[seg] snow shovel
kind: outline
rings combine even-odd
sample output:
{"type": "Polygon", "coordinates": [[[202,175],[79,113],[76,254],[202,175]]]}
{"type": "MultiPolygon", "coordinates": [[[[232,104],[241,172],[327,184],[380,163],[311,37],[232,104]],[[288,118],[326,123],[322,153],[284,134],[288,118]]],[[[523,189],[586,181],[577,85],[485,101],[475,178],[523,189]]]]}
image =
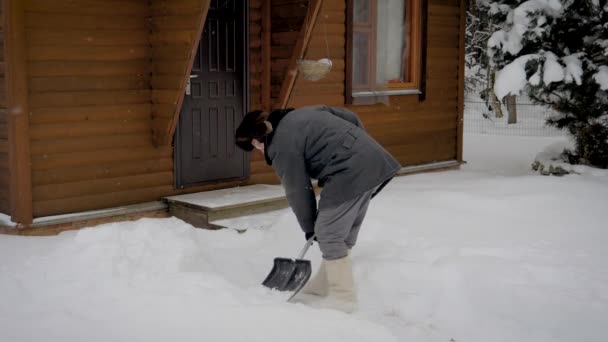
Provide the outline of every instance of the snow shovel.
{"type": "Polygon", "coordinates": [[[312,244],[313,244],[314,237],[313,235],[306,243],[299,255],[297,259],[283,258],[278,257],[274,259],[274,264],[272,269],[262,284],[266,287],[280,291],[293,291],[292,295],[288,298],[289,302],[304,286],[310,278],[312,272],[311,261],[302,259],[312,244]]]}

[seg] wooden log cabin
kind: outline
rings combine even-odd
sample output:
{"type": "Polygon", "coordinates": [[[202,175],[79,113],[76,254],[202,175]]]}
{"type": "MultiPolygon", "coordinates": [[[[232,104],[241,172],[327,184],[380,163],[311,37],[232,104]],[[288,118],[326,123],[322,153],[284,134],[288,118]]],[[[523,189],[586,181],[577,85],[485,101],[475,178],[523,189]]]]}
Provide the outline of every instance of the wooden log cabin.
{"type": "Polygon", "coordinates": [[[279,181],[260,156],[241,153],[233,144],[233,131],[247,110],[322,104],[347,107],[359,114],[370,133],[406,166],[457,165],[462,159],[462,133],[465,0],[4,0],[0,0],[0,211],[24,228],[35,218],[157,201],[166,196],[258,183],[275,183],[279,181]],[[307,81],[296,69],[298,59],[315,60],[328,57],[332,62],[332,71],[319,81],[307,81]]]}

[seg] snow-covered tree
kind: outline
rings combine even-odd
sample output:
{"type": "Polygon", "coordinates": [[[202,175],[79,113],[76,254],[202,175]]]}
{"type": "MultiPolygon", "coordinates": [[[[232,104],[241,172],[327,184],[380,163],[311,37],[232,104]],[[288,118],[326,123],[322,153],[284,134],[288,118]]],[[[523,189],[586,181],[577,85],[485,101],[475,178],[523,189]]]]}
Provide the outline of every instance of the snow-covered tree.
{"type": "Polygon", "coordinates": [[[489,18],[486,11],[477,11],[476,0],[469,0],[466,23],[465,62],[465,92],[468,94],[476,94],[485,87],[485,83],[487,82],[488,58],[486,51],[487,49],[487,41],[492,33],[489,29],[489,18]]]}
{"type": "Polygon", "coordinates": [[[486,9],[500,29],[494,32],[488,42],[488,54],[492,63],[498,70],[494,90],[499,99],[524,92],[535,102],[552,107],[559,113],[548,120],[548,124],[567,130],[575,137],[575,151],[565,151],[569,162],[588,164],[608,169],[608,0],[480,0],[481,6],[486,9]]]}

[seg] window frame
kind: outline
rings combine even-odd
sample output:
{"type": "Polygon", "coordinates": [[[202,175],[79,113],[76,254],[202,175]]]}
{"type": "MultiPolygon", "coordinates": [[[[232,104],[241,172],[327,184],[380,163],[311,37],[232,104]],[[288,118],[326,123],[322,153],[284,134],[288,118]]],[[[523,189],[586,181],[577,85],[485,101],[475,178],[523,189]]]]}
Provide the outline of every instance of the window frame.
{"type": "Polygon", "coordinates": [[[410,73],[409,82],[390,83],[379,89],[374,89],[376,78],[376,38],[377,30],[375,26],[377,14],[377,1],[383,0],[366,0],[370,7],[370,23],[363,25],[354,22],[354,0],[347,0],[346,33],[345,98],[347,104],[365,104],[371,98],[377,96],[415,94],[420,95],[424,92],[422,79],[424,71],[423,50],[424,43],[423,38],[423,28],[425,15],[423,17],[424,0],[405,0],[406,44],[403,63],[404,74],[410,73]],[[353,86],[353,48],[355,32],[366,32],[362,30],[372,30],[368,33],[371,39],[368,49],[368,84],[367,88],[353,86]]]}

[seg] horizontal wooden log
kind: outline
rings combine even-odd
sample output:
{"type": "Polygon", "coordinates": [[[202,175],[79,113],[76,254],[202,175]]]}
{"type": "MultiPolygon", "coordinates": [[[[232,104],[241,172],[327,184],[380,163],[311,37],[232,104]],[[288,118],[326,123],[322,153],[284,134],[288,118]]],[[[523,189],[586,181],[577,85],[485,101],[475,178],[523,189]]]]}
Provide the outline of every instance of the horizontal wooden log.
{"type": "Polygon", "coordinates": [[[459,18],[460,16],[460,7],[458,6],[447,6],[430,4],[429,7],[429,17],[438,17],[459,18]]]}
{"type": "Polygon", "coordinates": [[[187,60],[167,60],[165,61],[153,61],[151,66],[153,75],[162,75],[167,74],[174,75],[178,75],[182,76],[185,75],[188,66],[187,64],[187,60]]]}
{"type": "Polygon", "coordinates": [[[440,16],[432,14],[429,14],[428,23],[428,27],[440,27],[451,28],[459,32],[460,30],[460,21],[459,16],[453,17],[448,17],[440,16]]]}
{"type": "Polygon", "coordinates": [[[190,44],[173,44],[169,45],[160,45],[152,47],[152,57],[155,63],[161,63],[166,60],[185,60],[189,57],[191,48],[190,49],[190,44]]]}
{"type": "Polygon", "coordinates": [[[134,75],[143,76],[152,72],[150,64],[148,60],[135,60],[131,61],[29,61],[27,70],[29,76],[38,77],[65,76],[115,76],[134,75]]]}
{"type": "Polygon", "coordinates": [[[292,107],[297,108],[302,106],[320,104],[325,104],[331,106],[344,106],[344,96],[340,95],[325,95],[321,96],[317,95],[302,95],[298,96],[291,96],[288,102],[288,107],[292,107]]]}
{"type": "Polygon", "coordinates": [[[173,152],[171,147],[158,148],[146,147],[146,148],[118,149],[99,150],[95,153],[85,152],[80,152],[46,155],[36,155],[32,156],[32,170],[46,170],[73,167],[90,166],[108,163],[118,163],[127,161],[146,160],[153,160],[171,157],[173,152]]]}
{"type": "Polygon", "coordinates": [[[152,90],[152,94],[151,98],[153,104],[170,104],[177,105],[178,98],[179,94],[179,90],[170,89],[168,90],[154,89],[156,90],[152,90]]]}
{"type": "Polygon", "coordinates": [[[149,25],[152,32],[158,32],[174,30],[191,30],[195,31],[197,26],[198,19],[198,15],[194,14],[193,15],[173,16],[169,16],[155,17],[150,21],[149,25]]]}
{"type": "Polygon", "coordinates": [[[298,80],[292,92],[292,98],[299,96],[334,95],[343,96],[344,92],[344,83],[324,83],[314,84],[314,82],[307,82],[306,85],[302,85],[298,80]]]}
{"type": "Polygon", "coordinates": [[[151,106],[149,102],[144,104],[139,104],[112,106],[99,106],[67,107],[35,108],[31,109],[30,122],[31,125],[40,125],[50,123],[90,122],[108,121],[115,120],[144,120],[150,118],[151,106]]]}
{"type": "Polygon", "coordinates": [[[452,7],[456,6],[456,7],[460,6],[460,0],[432,0],[433,5],[452,6],[452,7]]]}
{"type": "Polygon", "coordinates": [[[168,120],[173,118],[175,113],[175,104],[165,104],[160,103],[156,104],[152,104],[152,117],[153,119],[160,118],[164,118],[168,120]]]}
{"type": "Polygon", "coordinates": [[[54,139],[36,140],[32,140],[30,150],[32,155],[51,154],[89,151],[94,154],[96,150],[103,149],[127,148],[153,146],[149,132],[142,132],[138,134],[99,136],[82,136],[54,139]]]}
{"type": "MultiPolygon", "coordinates": [[[[5,193],[8,192],[4,189],[8,189],[8,188],[10,184],[10,177],[9,170],[7,169],[0,169],[0,191],[1,189],[0,193],[5,193]]],[[[3,156],[2,156],[3,158],[5,157],[3,156]]]]}
{"type": "Polygon", "coordinates": [[[375,130],[370,133],[378,142],[388,149],[395,149],[401,146],[410,146],[414,149],[416,146],[420,147],[427,144],[431,144],[442,137],[451,137],[451,144],[455,144],[456,140],[456,128],[442,128],[440,129],[436,129],[432,131],[412,131],[407,134],[382,134],[382,132],[375,130]]]}
{"type": "Polygon", "coordinates": [[[6,134],[0,131],[0,158],[3,158],[8,156],[9,150],[8,137],[6,137],[6,134]]]}
{"type": "Polygon", "coordinates": [[[58,184],[99,179],[125,177],[173,170],[173,158],[162,158],[164,159],[127,161],[122,161],[118,163],[102,163],[91,166],[81,167],[74,167],[34,171],[32,175],[33,179],[33,184],[37,185],[58,184]]]}
{"type": "Polygon", "coordinates": [[[401,135],[414,134],[420,134],[438,132],[449,130],[456,130],[457,126],[456,118],[453,120],[447,120],[442,118],[440,119],[408,122],[400,125],[391,122],[387,123],[370,123],[366,125],[366,127],[370,133],[380,141],[384,142],[391,137],[399,138],[401,135]]]}
{"type": "Polygon", "coordinates": [[[163,45],[178,44],[190,44],[194,38],[196,34],[195,30],[169,30],[163,31],[152,32],[149,37],[150,44],[153,46],[163,45]]]}
{"type": "Polygon", "coordinates": [[[34,214],[36,217],[77,212],[89,210],[97,210],[105,208],[110,208],[119,206],[160,200],[164,196],[171,193],[173,189],[173,185],[167,185],[150,188],[147,188],[110,193],[83,196],[56,200],[42,201],[35,201],[33,207],[34,214]]]}
{"type": "Polygon", "coordinates": [[[148,4],[140,1],[118,1],[96,0],[80,0],[76,1],[70,0],[25,0],[25,10],[30,12],[45,13],[49,15],[58,13],[82,15],[101,15],[124,16],[136,17],[145,15],[148,10],[148,4]]]}
{"type": "Polygon", "coordinates": [[[393,145],[386,146],[386,149],[392,154],[401,158],[408,158],[424,156],[432,160],[446,160],[445,155],[452,156],[448,159],[454,159],[456,148],[456,130],[439,136],[437,134],[420,137],[420,140],[415,141],[411,141],[407,144],[393,145]]]}
{"type": "Polygon", "coordinates": [[[9,168],[8,157],[7,155],[3,155],[1,156],[0,157],[0,170],[8,170],[9,168]]]}
{"type": "Polygon", "coordinates": [[[253,9],[249,11],[249,20],[252,21],[260,21],[262,18],[261,10],[259,9],[253,9]]]}
{"type": "Polygon", "coordinates": [[[120,120],[110,121],[88,122],[61,123],[55,124],[31,125],[30,130],[30,134],[32,141],[37,140],[42,140],[44,141],[72,137],[80,137],[103,136],[129,134],[149,134],[150,130],[150,119],[142,120],[120,120]]]}
{"type": "Polygon", "coordinates": [[[250,35],[255,36],[259,36],[261,32],[262,28],[259,22],[250,22],[250,24],[248,30],[250,35]]]}
{"type": "Polygon", "coordinates": [[[8,215],[10,214],[10,210],[9,199],[8,200],[9,194],[6,192],[0,192],[0,212],[5,214],[8,215]]]}
{"type": "Polygon", "coordinates": [[[173,183],[173,171],[128,176],[117,178],[111,178],[81,181],[81,182],[58,184],[39,185],[33,187],[33,195],[34,201],[45,201],[98,194],[118,192],[152,187],[169,185],[173,183]]]}
{"type": "Polygon", "coordinates": [[[150,90],[125,90],[123,91],[92,91],[70,92],[56,92],[34,93],[30,93],[30,104],[32,108],[45,107],[55,107],[108,105],[131,104],[144,104],[150,102],[150,90]]]}
{"type": "Polygon", "coordinates": [[[297,20],[301,23],[303,22],[307,12],[308,4],[306,3],[293,3],[291,4],[285,4],[281,5],[273,4],[271,8],[271,16],[273,19],[278,18],[282,19],[289,18],[287,19],[297,20]]]}
{"type": "Polygon", "coordinates": [[[200,11],[202,5],[204,1],[196,0],[181,0],[177,1],[173,0],[152,0],[150,8],[150,12],[151,16],[155,17],[162,16],[187,16],[200,11]]]}
{"type": "Polygon", "coordinates": [[[159,75],[153,75],[151,82],[152,89],[162,90],[163,89],[167,89],[176,90],[181,88],[183,77],[182,75],[172,75],[163,74],[159,75]]]}
{"type": "Polygon", "coordinates": [[[376,134],[380,132],[378,139],[382,139],[384,136],[399,135],[396,127],[401,127],[403,132],[414,133],[423,133],[429,131],[452,129],[454,124],[457,120],[457,110],[455,108],[429,109],[425,110],[421,108],[411,111],[407,111],[396,113],[402,117],[389,116],[378,113],[376,117],[362,116],[361,117],[365,125],[376,134]],[[432,110],[432,114],[428,112],[432,110]],[[429,115],[424,116],[425,113],[429,115]]]}
{"type": "Polygon", "coordinates": [[[323,10],[320,16],[318,23],[318,25],[322,25],[323,23],[330,24],[344,24],[345,22],[345,11],[339,10],[323,10]]]}
{"type": "Polygon", "coordinates": [[[0,123],[0,139],[7,140],[8,138],[8,124],[6,123],[0,123]]]}
{"type": "MultiPolygon", "coordinates": [[[[297,79],[297,83],[301,81],[304,84],[308,84],[312,86],[317,83],[344,83],[344,70],[332,70],[321,80],[314,82],[306,81],[302,79],[297,79]]],[[[284,71],[280,72],[273,71],[271,77],[273,85],[279,84],[280,86],[281,79],[284,75],[284,71]]]]}
{"type": "Polygon", "coordinates": [[[428,42],[428,46],[432,47],[451,48],[458,48],[458,47],[460,43],[458,36],[455,37],[450,35],[432,35],[434,36],[429,36],[428,42]]]}
{"type": "Polygon", "coordinates": [[[147,60],[151,58],[153,50],[147,45],[133,45],[128,47],[120,46],[91,46],[87,47],[75,46],[63,46],[29,45],[27,51],[28,59],[32,61],[117,61],[143,60],[147,60]]]}
{"type": "MultiPolygon", "coordinates": [[[[330,46],[328,53],[326,48],[309,49],[306,54],[306,59],[311,59],[316,60],[322,58],[327,58],[329,54],[329,59],[339,59],[344,60],[345,56],[345,51],[344,47],[334,47],[330,46]]],[[[292,49],[284,46],[273,46],[271,49],[271,56],[273,60],[280,59],[290,58],[292,49]]]]}
{"type": "Polygon", "coordinates": [[[147,28],[148,22],[144,15],[138,16],[118,16],[109,14],[103,15],[99,14],[93,15],[61,14],[53,14],[34,12],[27,12],[25,16],[25,23],[26,29],[54,30],[61,29],[88,30],[143,30],[147,28]]]}
{"type": "Polygon", "coordinates": [[[150,89],[150,78],[149,74],[141,74],[143,75],[121,76],[77,76],[55,77],[30,77],[28,81],[30,91],[36,92],[71,91],[111,90],[125,90],[146,89],[150,89]]]}
{"type": "Polygon", "coordinates": [[[281,6],[286,5],[297,4],[301,5],[304,9],[308,2],[308,0],[272,0],[272,5],[275,6],[281,6]]]}
{"type": "Polygon", "coordinates": [[[107,45],[129,47],[127,46],[147,45],[149,33],[147,30],[122,30],[118,31],[108,30],[74,30],[62,29],[60,30],[30,30],[28,33],[28,44],[38,46],[50,45],[51,46],[79,46],[83,48],[92,46],[107,45]]]}
{"type": "Polygon", "coordinates": [[[442,47],[438,47],[432,46],[434,47],[428,47],[427,50],[427,58],[431,59],[439,57],[439,58],[446,57],[452,57],[457,59],[459,55],[459,48],[457,47],[450,47],[446,48],[442,47]]]}

